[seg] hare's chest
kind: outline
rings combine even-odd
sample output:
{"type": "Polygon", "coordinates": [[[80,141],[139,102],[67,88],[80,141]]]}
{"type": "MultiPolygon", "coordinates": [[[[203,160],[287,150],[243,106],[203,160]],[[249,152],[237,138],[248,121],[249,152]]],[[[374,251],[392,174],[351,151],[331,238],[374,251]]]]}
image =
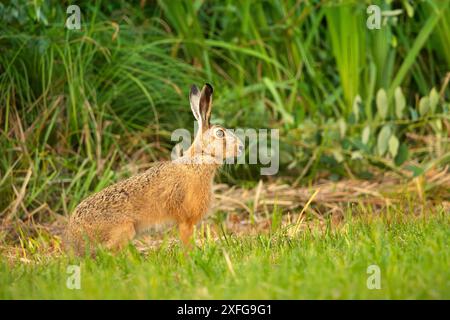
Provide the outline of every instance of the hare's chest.
{"type": "Polygon", "coordinates": [[[203,216],[208,210],[210,206],[213,197],[212,190],[212,181],[202,181],[199,179],[192,179],[189,185],[189,187],[185,196],[185,206],[188,211],[192,214],[196,216],[203,216]]]}

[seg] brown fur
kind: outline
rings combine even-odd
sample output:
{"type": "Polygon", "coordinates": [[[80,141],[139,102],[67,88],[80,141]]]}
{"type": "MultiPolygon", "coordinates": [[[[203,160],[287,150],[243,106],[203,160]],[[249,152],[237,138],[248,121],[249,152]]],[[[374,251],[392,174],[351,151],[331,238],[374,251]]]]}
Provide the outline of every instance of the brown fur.
{"type": "MultiPolygon", "coordinates": [[[[214,150],[211,146],[221,146],[226,144],[235,145],[231,154],[225,152],[220,160],[226,157],[235,156],[240,142],[238,138],[228,132],[222,140],[213,136],[216,129],[222,127],[209,125],[209,118],[211,110],[211,96],[199,100],[200,105],[204,100],[208,105],[196,110],[203,118],[202,130],[197,136],[193,144],[183,157],[173,161],[155,163],[151,168],[144,172],[110,186],[82,201],[76,208],[70,218],[68,226],[64,237],[65,247],[79,255],[87,251],[94,253],[96,244],[101,244],[110,249],[120,249],[136,236],[140,235],[153,226],[161,223],[172,222],[178,224],[181,239],[188,247],[194,227],[209,209],[212,197],[212,186],[215,173],[220,164],[217,160],[214,150]]],[[[204,86],[201,95],[205,92],[204,86]]]]}

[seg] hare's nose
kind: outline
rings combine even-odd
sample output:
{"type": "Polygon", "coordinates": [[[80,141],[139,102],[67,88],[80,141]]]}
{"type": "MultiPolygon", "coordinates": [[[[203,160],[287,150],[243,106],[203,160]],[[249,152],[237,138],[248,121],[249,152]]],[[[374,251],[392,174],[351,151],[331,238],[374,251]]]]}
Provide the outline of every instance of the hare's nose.
{"type": "Polygon", "coordinates": [[[244,146],[243,145],[239,145],[239,147],[238,148],[241,153],[244,149],[244,146]]]}

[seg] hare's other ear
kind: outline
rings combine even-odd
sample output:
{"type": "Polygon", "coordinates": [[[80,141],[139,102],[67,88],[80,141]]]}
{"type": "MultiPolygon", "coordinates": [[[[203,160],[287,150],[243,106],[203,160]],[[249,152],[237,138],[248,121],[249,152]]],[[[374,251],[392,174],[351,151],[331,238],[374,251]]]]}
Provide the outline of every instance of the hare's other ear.
{"type": "Polygon", "coordinates": [[[200,96],[199,106],[200,114],[200,115],[202,119],[202,128],[207,129],[210,127],[210,121],[212,105],[212,99],[213,89],[211,85],[207,83],[203,86],[200,96]]]}
{"type": "Polygon", "coordinates": [[[199,104],[200,102],[200,92],[198,88],[194,85],[192,85],[191,88],[189,96],[190,104],[192,112],[195,118],[199,123],[199,126],[201,126],[202,120],[200,114],[199,104]]]}

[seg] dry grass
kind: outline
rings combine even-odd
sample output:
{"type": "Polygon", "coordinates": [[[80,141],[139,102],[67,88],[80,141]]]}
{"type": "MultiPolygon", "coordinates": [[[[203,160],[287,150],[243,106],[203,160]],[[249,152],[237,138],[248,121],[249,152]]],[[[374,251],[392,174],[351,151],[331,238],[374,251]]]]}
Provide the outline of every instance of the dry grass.
{"type": "Polygon", "coordinates": [[[287,184],[267,183],[260,181],[257,187],[253,189],[245,189],[233,186],[223,185],[215,185],[216,199],[214,211],[221,210],[227,212],[235,212],[244,211],[250,215],[255,214],[270,213],[275,206],[286,212],[293,211],[301,207],[308,201],[315,190],[320,190],[313,201],[319,214],[323,214],[341,212],[348,203],[361,203],[381,207],[403,202],[406,197],[414,198],[418,204],[433,203],[442,203],[446,208],[450,208],[450,176],[448,166],[440,170],[429,170],[423,177],[409,178],[400,178],[398,174],[388,173],[370,181],[353,179],[334,182],[323,180],[309,187],[293,187],[287,184]]]}

